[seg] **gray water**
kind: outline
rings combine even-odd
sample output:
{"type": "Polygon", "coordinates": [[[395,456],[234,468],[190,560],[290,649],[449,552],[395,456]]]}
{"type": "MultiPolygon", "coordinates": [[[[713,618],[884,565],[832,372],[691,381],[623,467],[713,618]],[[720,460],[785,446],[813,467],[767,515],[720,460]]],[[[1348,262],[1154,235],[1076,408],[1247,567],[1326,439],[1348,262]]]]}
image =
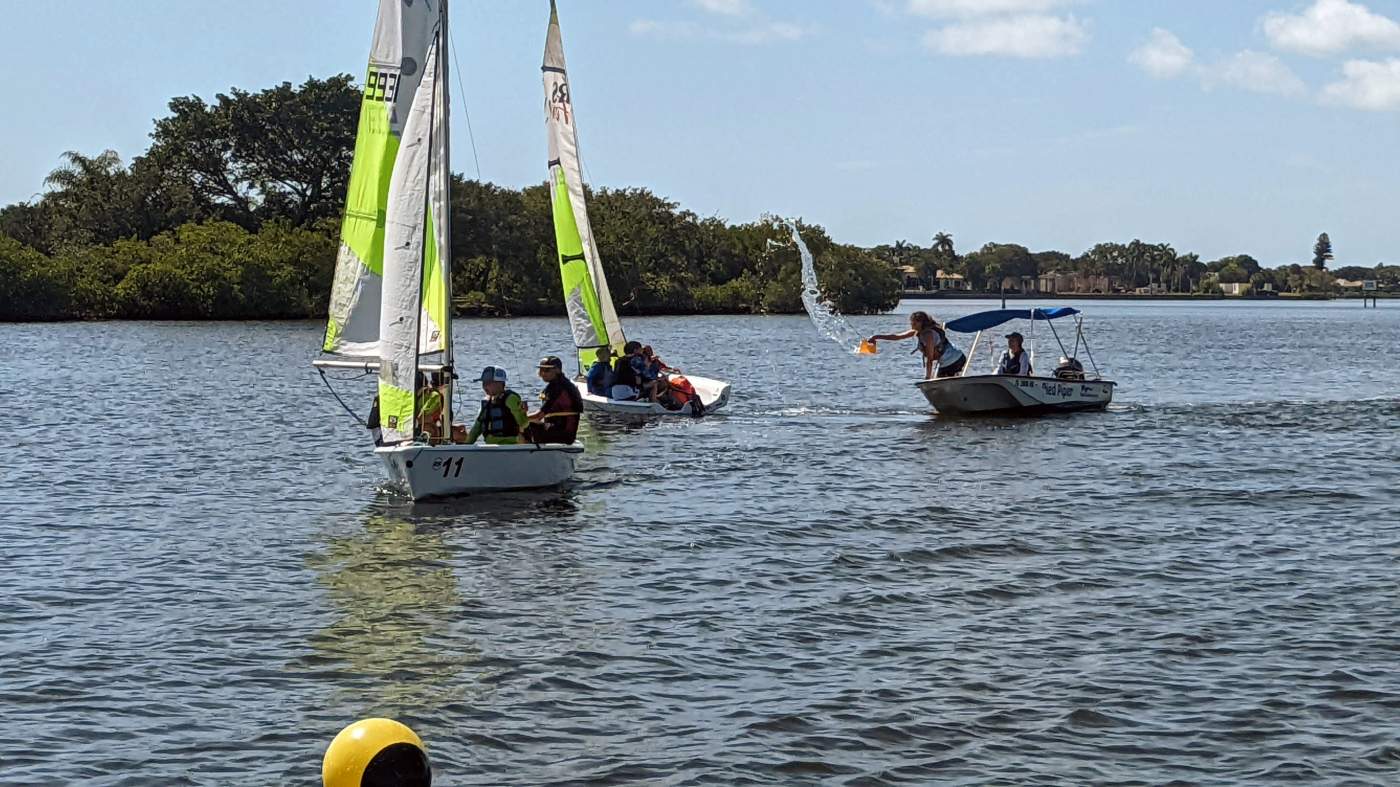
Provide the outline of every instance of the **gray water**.
{"type": "MultiPolygon", "coordinates": [[[[440,784],[782,784],[1395,783],[1400,780],[1400,369],[1400,305],[1118,302],[1086,305],[1095,359],[1122,386],[1109,412],[1029,420],[953,421],[932,416],[911,383],[921,366],[905,345],[883,345],[878,357],[853,356],[816,334],[806,316],[633,319],[626,326],[675,365],[734,381],[732,407],[715,417],[638,425],[589,421],[576,483],[564,490],[414,505],[384,487],[363,435],[307,367],[322,330],[313,323],[0,325],[0,398],[7,421],[0,521],[0,673],[0,784],[317,785],[323,748],[344,724],[371,715],[398,717],[424,737],[440,784]]],[[[459,321],[460,366],[503,362],[531,394],[530,367],[545,352],[569,355],[563,321],[459,321]]],[[[913,303],[894,316],[854,319],[864,331],[896,331],[913,303]]],[[[932,302],[945,320],[992,304],[932,302]]],[[[368,387],[341,385],[362,412],[368,387]]]]}

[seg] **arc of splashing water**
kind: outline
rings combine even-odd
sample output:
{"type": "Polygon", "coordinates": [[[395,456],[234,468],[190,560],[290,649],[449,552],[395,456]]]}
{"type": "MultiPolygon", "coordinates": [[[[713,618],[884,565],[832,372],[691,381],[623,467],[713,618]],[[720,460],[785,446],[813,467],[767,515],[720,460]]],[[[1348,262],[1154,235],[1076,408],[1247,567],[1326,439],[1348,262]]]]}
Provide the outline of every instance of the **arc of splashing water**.
{"type": "Polygon", "coordinates": [[[822,335],[832,340],[851,353],[857,353],[860,343],[865,338],[838,313],[830,302],[822,297],[812,254],[801,237],[794,222],[786,221],[801,258],[802,280],[803,286],[801,297],[805,309],[813,324],[822,335]]]}

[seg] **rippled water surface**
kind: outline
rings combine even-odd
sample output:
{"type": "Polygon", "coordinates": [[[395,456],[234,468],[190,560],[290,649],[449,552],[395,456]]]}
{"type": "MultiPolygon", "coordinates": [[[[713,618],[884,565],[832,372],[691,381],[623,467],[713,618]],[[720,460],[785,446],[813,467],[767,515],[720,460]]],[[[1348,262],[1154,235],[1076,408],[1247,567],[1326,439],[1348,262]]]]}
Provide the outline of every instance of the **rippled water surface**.
{"type": "MultiPolygon", "coordinates": [[[[803,317],[635,318],[627,327],[677,365],[734,381],[732,408],[715,417],[638,425],[590,421],[576,483],[562,491],[411,505],[384,487],[364,435],[328,396],[308,364],[322,329],[313,323],[0,325],[0,393],[8,425],[0,513],[0,672],[0,784],[314,785],[325,743],[350,720],[380,714],[405,720],[427,741],[439,784],[777,784],[1400,783],[1400,306],[1365,311],[1354,303],[1094,303],[1087,306],[1095,357],[1122,386],[1109,412],[1032,420],[957,421],[933,417],[911,384],[920,363],[897,346],[869,358],[843,354],[803,317]]],[[[502,362],[522,382],[543,353],[568,354],[562,320],[459,321],[460,366],[502,362]]],[[[896,330],[913,304],[898,315],[855,320],[863,330],[896,330]]],[[[990,304],[932,302],[944,320],[990,304]]],[[[368,387],[341,386],[362,411],[368,387]]]]}

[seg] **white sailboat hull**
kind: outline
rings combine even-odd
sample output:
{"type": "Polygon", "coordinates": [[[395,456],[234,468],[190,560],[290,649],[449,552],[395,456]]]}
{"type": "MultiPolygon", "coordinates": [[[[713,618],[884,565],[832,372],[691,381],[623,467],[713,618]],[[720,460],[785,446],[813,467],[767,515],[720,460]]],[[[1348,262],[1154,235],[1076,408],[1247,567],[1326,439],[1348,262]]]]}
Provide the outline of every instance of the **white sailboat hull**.
{"type": "Polygon", "coordinates": [[[1047,377],[1025,377],[1005,375],[972,375],[920,381],[915,384],[934,408],[942,415],[1030,415],[1106,408],[1111,401],[1116,382],[1101,380],[1065,380],[1047,377]]]}
{"type": "Polygon", "coordinates": [[[434,446],[418,444],[379,447],[374,450],[383,463],[390,480],[403,486],[415,500],[483,492],[549,487],[558,485],[572,477],[576,458],[584,452],[584,445],[576,442],[570,445],[550,444],[539,446],[531,444],[509,445],[455,444],[434,446]]]}
{"type": "MultiPolygon", "coordinates": [[[[598,396],[587,391],[586,380],[580,379],[578,383],[586,411],[602,412],[620,415],[647,416],[692,416],[692,408],[690,403],[678,410],[669,410],[657,403],[644,401],[616,400],[598,396]]],[[[730,392],[730,383],[701,377],[685,375],[703,404],[704,412],[708,414],[721,408],[728,403],[730,392]]]]}

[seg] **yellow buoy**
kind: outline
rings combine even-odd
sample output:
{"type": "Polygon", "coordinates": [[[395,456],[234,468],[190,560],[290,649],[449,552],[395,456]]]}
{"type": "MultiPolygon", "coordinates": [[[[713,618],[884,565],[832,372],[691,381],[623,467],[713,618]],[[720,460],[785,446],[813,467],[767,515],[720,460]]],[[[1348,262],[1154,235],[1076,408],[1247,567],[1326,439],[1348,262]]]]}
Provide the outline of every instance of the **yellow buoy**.
{"type": "Polygon", "coordinates": [[[399,722],[384,718],[371,718],[355,722],[341,730],[328,746],[323,759],[322,777],[324,787],[431,787],[431,771],[423,743],[411,729],[399,722]]]}
{"type": "Polygon", "coordinates": [[[875,343],[866,340],[862,340],[859,345],[857,351],[860,354],[877,354],[877,348],[875,343]]]}

